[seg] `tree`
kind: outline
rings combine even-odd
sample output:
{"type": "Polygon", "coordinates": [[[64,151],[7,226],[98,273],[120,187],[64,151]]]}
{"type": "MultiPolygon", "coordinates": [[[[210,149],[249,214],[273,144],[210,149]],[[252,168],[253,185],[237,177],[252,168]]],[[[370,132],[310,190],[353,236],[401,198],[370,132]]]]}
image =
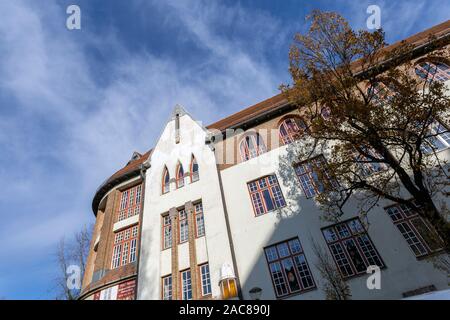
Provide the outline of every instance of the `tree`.
{"type": "Polygon", "coordinates": [[[317,262],[315,265],[321,275],[324,282],[323,287],[327,300],[349,300],[351,297],[351,292],[350,288],[348,284],[342,276],[333,260],[327,252],[321,247],[312,239],[311,239],[313,246],[313,250],[317,258],[317,262]]]}
{"type": "Polygon", "coordinates": [[[71,241],[67,243],[65,237],[61,238],[58,244],[56,252],[56,259],[59,270],[59,274],[55,280],[57,295],[56,299],[71,300],[76,300],[81,292],[81,288],[71,288],[67,285],[71,280],[72,273],[70,267],[71,266],[75,266],[80,271],[78,283],[80,285],[83,278],[87,260],[92,232],[92,226],[88,227],[84,226],[81,230],[75,233],[71,241]]]}
{"type": "MultiPolygon", "coordinates": [[[[352,30],[345,19],[338,14],[313,11],[310,17],[311,25],[306,34],[296,34],[290,50],[290,69],[292,84],[280,86],[290,101],[300,109],[307,127],[302,138],[301,147],[296,150],[300,159],[310,159],[319,154],[325,154],[327,162],[327,171],[312,165],[319,178],[322,191],[316,199],[329,218],[337,218],[342,215],[348,202],[356,202],[361,215],[367,215],[382,199],[409,207],[431,224],[438,233],[430,236],[448,250],[450,246],[450,230],[447,207],[438,205],[438,197],[448,197],[449,169],[446,161],[438,152],[438,135],[448,134],[448,125],[450,100],[443,83],[435,79],[436,69],[421,70],[424,81],[415,74],[412,60],[415,56],[413,47],[404,42],[392,50],[386,50],[385,36],[381,29],[373,32],[352,30]]],[[[422,53],[425,59],[447,58],[449,54],[439,48],[446,44],[430,36],[428,46],[433,48],[432,52],[422,53]]]]}

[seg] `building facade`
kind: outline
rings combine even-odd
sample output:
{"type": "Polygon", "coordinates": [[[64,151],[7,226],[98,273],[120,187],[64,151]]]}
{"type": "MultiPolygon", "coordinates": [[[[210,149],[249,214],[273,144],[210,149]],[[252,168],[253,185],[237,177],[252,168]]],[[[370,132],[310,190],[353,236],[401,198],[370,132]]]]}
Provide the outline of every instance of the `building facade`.
{"type": "MultiPolygon", "coordinates": [[[[280,94],[205,127],[180,106],[174,108],[153,149],[143,154],[135,152],[129,162],[100,186],[95,195],[92,206],[96,220],[80,299],[253,299],[251,292],[258,291],[261,299],[325,299],[322,276],[318,270],[317,246],[324,248],[349,286],[353,299],[397,299],[429,291],[448,288],[448,274],[431,263],[429,257],[444,255],[436,244],[429,240],[424,230],[432,231],[428,224],[405,207],[385,202],[371,214],[370,228],[359,218],[356,205],[351,203],[339,223],[333,224],[324,220],[314,198],[322,190],[315,171],[325,163],[327,156],[319,155],[308,163],[295,158],[295,149],[301,127],[301,110],[293,106],[280,94]],[[367,268],[374,265],[381,269],[381,290],[370,290],[367,286],[367,268]]],[[[420,78],[427,77],[423,70],[434,70],[435,80],[450,83],[450,62],[439,58],[425,60],[420,57],[437,48],[429,43],[428,35],[433,34],[439,41],[439,48],[447,48],[450,37],[450,20],[405,40],[413,45],[414,75],[420,78]]],[[[450,159],[450,136],[448,132],[437,135],[437,149],[441,159],[450,159]]],[[[443,127],[449,123],[438,123],[443,127]]]]}

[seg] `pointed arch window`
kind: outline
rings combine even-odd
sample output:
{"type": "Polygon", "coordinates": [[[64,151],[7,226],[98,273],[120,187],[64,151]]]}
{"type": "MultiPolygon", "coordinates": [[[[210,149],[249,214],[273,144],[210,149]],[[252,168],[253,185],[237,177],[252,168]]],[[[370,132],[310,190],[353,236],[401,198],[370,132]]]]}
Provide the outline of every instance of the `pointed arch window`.
{"type": "Polygon", "coordinates": [[[281,142],[285,145],[297,140],[306,129],[306,125],[305,124],[300,118],[296,117],[288,117],[281,122],[279,126],[279,131],[281,142]]]}
{"type": "Polygon", "coordinates": [[[266,148],[262,139],[258,133],[253,133],[246,135],[242,140],[240,144],[240,151],[241,157],[243,161],[246,161],[257,156],[262,154],[266,152],[266,148]]]}
{"type": "Polygon", "coordinates": [[[167,167],[165,167],[163,172],[162,183],[162,193],[168,193],[170,190],[170,176],[167,167]]]}
{"type": "Polygon", "coordinates": [[[436,62],[424,61],[417,64],[415,68],[415,72],[418,76],[424,80],[431,82],[431,81],[436,80],[443,82],[450,80],[450,67],[446,63],[440,62],[436,62]]]}
{"type": "Polygon", "coordinates": [[[181,163],[178,163],[176,173],[176,187],[179,188],[183,187],[184,185],[184,172],[183,167],[181,163]]]}
{"type": "Polygon", "coordinates": [[[192,156],[190,168],[190,175],[191,183],[199,180],[199,167],[197,161],[193,155],[192,156]]]}

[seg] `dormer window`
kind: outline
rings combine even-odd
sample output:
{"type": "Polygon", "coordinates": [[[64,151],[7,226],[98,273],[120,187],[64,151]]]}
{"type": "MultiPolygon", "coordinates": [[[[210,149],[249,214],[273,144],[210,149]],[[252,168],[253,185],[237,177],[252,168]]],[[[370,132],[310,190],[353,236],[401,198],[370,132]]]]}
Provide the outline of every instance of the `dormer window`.
{"type": "Polygon", "coordinates": [[[194,156],[192,156],[191,162],[190,175],[191,183],[199,180],[199,167],[197,162],[194,156]]]}
{"type": "Polygon", "coordinates": [[[170,176],[167,167],[165,167],[163,172],[162,183],[162,193],[164,194],[169,192],[170,190],[170,176]]]}
{"type": "Polygon", "coordinates": [[[176,187],[179,188],[183,187],[184,185],[184,171],[182,166],[180,162],[177,167],[176,174],[176,187]]]}

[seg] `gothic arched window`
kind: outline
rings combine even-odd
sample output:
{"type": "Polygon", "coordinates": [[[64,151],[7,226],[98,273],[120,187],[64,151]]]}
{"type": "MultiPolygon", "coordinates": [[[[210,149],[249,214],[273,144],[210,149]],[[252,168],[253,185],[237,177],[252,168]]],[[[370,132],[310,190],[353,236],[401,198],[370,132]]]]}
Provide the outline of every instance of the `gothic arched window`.
{"type": "Polygon", "coordinates": [[[192,156],[190,170],[190,175],[191,183],[199,180],[199,167],[197,161],[194,156],[193,154],[192,156]]]}
{"type": "Polygon", "coordinates": [[[184,185],[184,172],[183,167],[181,163],[178,163],[176,173],[176,187],[179,188],[183,187],[184,185]]]}
{"type": "Polygon", "coordinates": [[[170,176],[167,167],[165,167],[163,172],[162,181],[162,192],[163,194],[169,192],[170,190],[170,176]]]}

